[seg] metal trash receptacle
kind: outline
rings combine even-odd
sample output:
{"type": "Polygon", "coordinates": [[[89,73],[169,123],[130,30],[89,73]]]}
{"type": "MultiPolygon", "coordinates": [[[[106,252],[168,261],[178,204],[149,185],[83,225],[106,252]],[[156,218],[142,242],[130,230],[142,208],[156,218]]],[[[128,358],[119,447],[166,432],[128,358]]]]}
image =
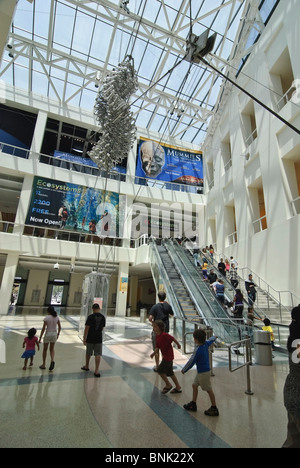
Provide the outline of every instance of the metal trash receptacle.
{"type": "Polygon", "coordinates": [[[271,337],[269,332],[261,330],[256,330],[253,335],[254,341],[255,361],[257,365],[268,366],[273,366],[272,353],[271,337]]]}
{"type": "Polygon", "coordinates": [[[147,310],[146,308],[142,308],[141,310],[140,308],[140,322],[141,322],[145,323],[147,319],[147,310]]]}

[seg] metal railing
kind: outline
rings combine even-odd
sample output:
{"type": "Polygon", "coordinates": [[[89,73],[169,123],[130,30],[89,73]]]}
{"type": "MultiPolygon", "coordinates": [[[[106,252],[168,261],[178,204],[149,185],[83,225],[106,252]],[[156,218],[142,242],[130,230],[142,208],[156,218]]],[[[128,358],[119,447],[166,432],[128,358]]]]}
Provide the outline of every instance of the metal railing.
{"type": "MultiPolygon", "coordinates": [[[[75,230],[50,228],[46,227],[39,227],[31,225],[17,223],[8,221],[0,220],[0,232],[11,234],[15,234],[15,227],[20,235],[35,237],[58,240],[64,240],[70,242],[78,242],[94,244],[99,244],[100,238],[104,245],[122,247],[122,243],[125,238],[110,236],[104,237],[97,234],[92,234],[81,229],[75,230]]],[[[144,245],[147,245],[149,240],[147,235],[143,235],[138,238],[130,239],[130,248],[137,248],[144,245]]]]}
{"type": "Polygon", "coordinates": [[[245,392],[248,395],[252,395],[254,394],[251,389],[251,385],[250,366],[252,365],[252,361],[251,342],[250,338],[249,338],[227,345],[228,349],[229,367],[229,371],[232,373],[246,367],[247,371],[247,388],[245,392]],[[242,364],[234,368],[233,369],[232,360],[232,349],[240,347],[240,346],[244,346],[245,350],[246,361],[242,364]]]}
{"type": "MultiPolygon", "coordinates": [[[[224,343],[224,348],[222,349],[228,350],[228,364],[230,373],[233,373],[245,367],[246,367],[247,385],[245,393],[248,395],[254,395],[254,394],[251,388],[251,379],[250,368],[252,365],[252,358],[251,339],[248,336],[244,339],[227,344],[224,343]],[[234,366],[232,361],[233,349],[244,347],[245,357],[244,363],[234,366]]],[[[214,335],[213,328],[206,326],[201,323],[184,319],[177,317],[173,317],[173,323],[171,323],[172,333],[177,339],[183,343],[183,351],[185,355],[193,354],[195,347],[194,340],[191,344],[187,338],[193,335],[194,331],[200,328],[206,331],[207,339],[214,335]],[[181,326],[178,325],[181,321],[181,326]]],[[[214,376],[213,367],[213,351],[210,351],[210,359],[211,375],[214,376]]]]}
{"type": "Polygon", "coordinates": [[[117,171],[104,171],[90,164],[84,164],[79,161],[73,161],[50,155],[35,152],[31,150],[8,144],[4,142],[0,142],[0,151],[18,157],[25,159],[33,159],[37,160],[41,163],[64,169],[104,178],[115,180],[121,182],[121,181],[143,186],[153,187],[166,190],[178,191],[182,192],[198,194],[203,194],[204,190],[203,186],[189,185],[181,184],[174,182],[164,181],[142,177],[121,173],[117,171]]]}

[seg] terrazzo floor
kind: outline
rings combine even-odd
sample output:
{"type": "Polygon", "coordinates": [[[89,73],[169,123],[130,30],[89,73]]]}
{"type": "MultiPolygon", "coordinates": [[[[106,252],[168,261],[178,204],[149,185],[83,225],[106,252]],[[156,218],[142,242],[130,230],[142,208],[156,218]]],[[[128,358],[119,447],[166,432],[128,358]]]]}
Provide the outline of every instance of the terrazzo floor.
{"type": "Polygon", "coordinates": [[[195,369],[183,375],[179,372],[189,358],[175,348],[175,371],[183,390],[181,394],[162,395],[163,382],[153,369],[150,325],[141,323],[135,319],[108,317],[105,332],[103,356],[101,362],[101,379],[93,377],[94,363],[92,358],[89,372],[81,371],[85,356],[85,348],[78,336],[78,316],[61,316],[62,332],[56,345],[55,368],[52,372],[40,369],[42,348],[35,356],[33,367],[24,371],[21,357],[23,340],[31,326],[41,330],[43,317],[35,314],[19,315],[0,315],[0,339],[4,340],[6,348],[6,363],[0,363],[0,448],[91,448],[114,449],[142,448],[151,449],[244,448],[280,448],[286,438],[287,415],[283,403],[283,388],[288,371],[288,358],[283,355],[277,356],[272,367],[252,366],[250,370],[253,396],[246,395],[246,368],[230,373],[228,367],[228,357],[225,352],[216,351],[213,358],[215,375],[212,379],[220,416],[215,418],[206,417],[203,412],[210,406],[207,394],[199,391],[197,413],[188,413],[182,406],[191,400],[195,369]]]}

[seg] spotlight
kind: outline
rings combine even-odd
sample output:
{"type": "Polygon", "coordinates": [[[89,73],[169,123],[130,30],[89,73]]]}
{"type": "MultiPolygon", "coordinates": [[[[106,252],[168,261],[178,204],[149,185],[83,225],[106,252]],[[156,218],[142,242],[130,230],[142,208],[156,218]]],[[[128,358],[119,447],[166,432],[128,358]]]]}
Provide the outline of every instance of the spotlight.
{"type": "Polygon", "coordinates": [[[95,81],[95,87],[98,88],[99,88],[99,84],[101,76],[100,71],[97,71],[95,81]]]}
{"type": "Polygon", "coordinates": [[[124,9],[129,15],[130,13],[130,11],[128,7],[126,6],[129,4],[129,0],[125,0],[120,3],[120,8],[124,9]]]}
{"type": "Polygon", "coordinates": [[[185,60],[195,63],[200,63],[202,58],[203,58],[213,50],[217,37],[217,33],[215,33],[209,37],[209,30],[207,30],[199,36],[192,33],[189,37],[187,41],[187,54],[185,60]]]}
{"type": "Polygon", "coordinates": [[[60,263],[56,262],[53,267],[55,269],[59,269],[59,264],[60,263]]]}
{"type": "Polygon", "coordinates": [[[7,48],[12,49],[13,45],[13,40],[14,39],[10,38],[7,44],[7,48]]]}

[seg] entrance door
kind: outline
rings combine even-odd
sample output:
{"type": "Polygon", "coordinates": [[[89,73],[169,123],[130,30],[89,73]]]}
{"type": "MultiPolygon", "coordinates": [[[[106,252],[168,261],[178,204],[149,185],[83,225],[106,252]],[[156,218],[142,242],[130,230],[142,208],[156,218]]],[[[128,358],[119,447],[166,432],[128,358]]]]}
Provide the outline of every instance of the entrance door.
{"type": "Polygon", "coordinates": [[[52,288],[50,304],[54,306],[57,305],[61,305],[63,296],[64,289],[64,285],[58,284],[54,284],[52,288]]]}

